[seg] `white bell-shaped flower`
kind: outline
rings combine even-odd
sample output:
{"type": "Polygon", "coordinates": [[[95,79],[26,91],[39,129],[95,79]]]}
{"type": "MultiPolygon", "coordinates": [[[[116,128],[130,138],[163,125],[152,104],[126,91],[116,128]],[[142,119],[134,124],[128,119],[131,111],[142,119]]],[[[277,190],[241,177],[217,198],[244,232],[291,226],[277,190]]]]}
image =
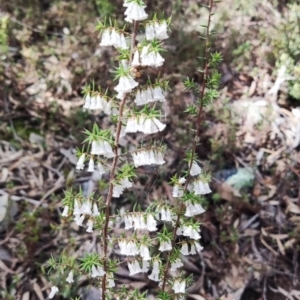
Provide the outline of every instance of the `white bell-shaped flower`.
{"type": "Polygon", "coordinates": [[[183,264],[180,258],[177,258],[175,261],[171,262],[171,266],[170,271],[173,272],[174,272],[179,268],[183,266],[183,264]]]}
{"type": "Polygon", "coordinates": [[[144,261],[149,261],[151,259],[149,250],[148,246],[147,246],[143,244],[141,244],[140,249],[140,256],[142,257],[144,261]]]}
{"type": "Polygon", "coordinates": [[[70,284],[74,282],[73,270],[72,272],[72,269],[69,273],[67,279],[66,277],[66,281],[70,284]]]}
{"type": "Polygon", "coordinates": [[[140,55],[138,50],[137,49],[134,53],[133,59],[131,65],[131,66],[135,67],[140,66],[140,55]]]}
{"type": "Polygon", "coordinates": [[[166,100],[166,99],[162,90],[160,86],[156,86],[155,88],[154,86],[153,92],[153,96],[154,100],[162,102],[165,102],[166,100]]]}
{"type": "Polygon", "coordinates": [[[118,241],[118,247],[119,245],[121,255],[127,255],[127,244],[126,240],[121,239],[119,240],[118,241]]]}
{"type": "Polygon", "coordinates": [[[147,277],[150,279],[154,281],[158,281],[156,282],[160,281],[159,276],[159,261],[155,260],[153,262],[152,273],[147,277]]]}
{"type": "Polygon", "coordinates": [[[163,252],[164,251],[171,251],[172,249],[172,245],[171,241],[165,241],[161,242],[159,249],[159,251],[163,252]]]}
{"type": "Polygon", "coordinates": [[[97,269],[99,276],[102,276],[106,274],[106,273],[103,268],[102,266],[97,266],[97,269]]]}
{"type": "Polygon", "coordinates": [[[184,192],[182,186],[178,184],[175,184],[173,187],[172,196],[176,198],[179,198],[183,196],[184,192]]]}
{"type": "Polygon", "coordinates": [[[183,243],[180,251],[182,255],[189,255],[188,244],[187,243],[183,243]]]}
{"type": "Polygon", "coordinates": [[[74,204],[73,215],[77,216],[75,215],[80,215],[81,213],[81,207],[78,200],[76,199],[74,200],[74,204]]]}
{"type": "Polygon", "coordinates": [[[119,48],[124,50],[129,48],[126,42],[126,41],[125,37],[123,33],[120,34],[119,44],[119,48]]]}
{"type": "Polygon", "coordinates": [[[195,245],[193,244],[190,245],[191,247],[189,254],[192,255],[198,254],[197,253],[195,247],[195,245]]]}
{"type": "Polygon", "coordinates": [[[85,216],[86,215],[83,215],[79,216],[81,215],[76,215],[74,219],[74,220],[78,226],[82,226],[85,216]]]}
{"type": "Polygon", "coordinates": [[[64,217],[68,217],[69,206],[66,205],[64,208],[63,212],[62,213],[63,218],[64,217]]]}
{"type": "Polygon", "coordinates": [[[187,180],[183,177],[181,177],[178,181],[179,184],[184,184],[186,181],[187,180]]]}
{"type": "Polygon", "coordinates": [[[145,31],[146,39],[150,41],[151,40],[152,40],[156,37],[154,25],[150,23],[147,23],[145,29],[145,31]]]}
{"type": "Polygon", "coordinates": [[[48,296],[49,300],[50,299],[54,298],[55,294],[59,291],[58,287],[54,286],[52,286],[51,289],[50,294],[48,296]]]}
{"type": "Polygon", "coordinates": [[[153,231],[157,231],[157,222],[154,218],[152,214],[148,214],[147,217],[147,227],[148,231],[153,232],[153,231]]]}
{"type": "Polygon", "coordinates": [[[157,39],[162,40],[169,38],[168,34],[167,33],[167,24],[165,20],[159,23],[154,23],[155,36],[157,39]]]}
{"type": "Polygon", "coordinates": [[[202,170],[201,169],[198,164],[194,161],[193,162],[191,168],[190,175],[192,176],[196,176],[200,174],[202,170]]]}
{"type": "Polygon", "coordinates": [[[107,286],[108,288],[112,288],[115,287],[115,283],[114,279],[113,274],[108,274],[107,279],[108,277],[107,282],[107,286]]]}
{"type": "Polygon", "coordinates": [[[133,133],[138,131],[138,126],[139,128],[138,121],[137,117],[133,116],[129,117],[131,118],[128,118],[125,131],[127,133],[133,133]]]}
{"type": "Polygon", "coordinates": [[[97,95],[96,97],[96,101],[94,109],[101,110],[102,110],[104,105],[103,105],[105,101],[100,95],[97,95]]]}
{"type": "Polygon", "coordinates": [[[119,34],[115,29],[114,27],[111,31],[111,45],[115,45],[114,46],[119,44],[119,40],[120,38],[119,34]]]}
{"type": "Polygon", "coordinates": [[[183,235],[183,229],[180,227],[178,227],[176,231],[176,233],[179,237],[179,235],[183,235]]]}
{"type": "Polygon", "coordinates": [[[143,260],[142,263],[142,268],[141,268],[143,273],[147,273],[149,269],[150,264],[149,261],[150,260],[143,260]]]}
{"type": "Polygon", "coordinates": [[[204,249],[203,248],[197,241],[194,241],[194,245],[197,251],[200,252],[204,249]]]}
{"type": "Polygon", "coordinates": [[[82,214],[91,215],[92,213],[92,204],[90,200],[87,200],[81,207],[80,213],[81,212],[82,214]]]}
{"type": "Polygon", "coordinates": [[[100,44],[100,46],[110,46],[112,45],[111,36],[111,30],[109,29],[105,29],[102,34],[102,38],[100,44]]]}
{"type": "Polygon", "coordinates": [[[103,166],[99,161],[97,164],[98,171],[100,175],[101,175],[105,174],[105,170],[103,166]]]}
{"type": "Polygon", "coordinates": [[[96,204],[94,201],[93,206],[92,216],[96,217],[100,215],[100,212],[99,212],[97,204],[96,204]]]}
{"type": "Polygon", "coordinates": [[[93,167],[95,167],[93,158],[90,158],[88,168],[88,170],[86,171],[90,172],[94,172],[95,168],[93,167]]]}
{"type": "Polygon", "coordinates": [[[137,82],[129,75],[126,76],[124,75],[119,78],[119,82],[117,86],[114,89],[119,93],[127,93],[131,92],[134,88],[138,86],[138,82],[137,82]]]}
{"type": "Polygon", "coordinates": [[[96,109],[97,103],[97,96],[93,95],[95,96],[91,96],[91,101],[89,109],[93,110],[96,109]]]}
{"type": "Polygon", "coordinates": [[[106,102],[106,106],[104,106],[103,111],[105,114],[110,115],[112,114],[112,110],[111,101],[107,101],[109,102],[106,102]]]}
{"type": "Polygon", "coordinates": [[[79,159],[76,165],[76,169],[81,170],[85,169],[84,168],[85,154],[82,154],[79,159]]]}
{"type": "Polygon", "coordinates": [[[87,223],[88,228],[87,228],[86,232],[91,233],[93,232],[93,227],[94,223],[90,218],[87,223]]]}
{"type": "Polygon", "coordinates": [[[155,129],[154,124],[152,120],[153,119],[147,118],[142,122],[139,122],[139,126],[138,131],[140,131],[146,134],[148,134],[155,133],[155,129]]]}
{"type": "Polygon", "coordinates": [[[83,107],[83,108],[88,109],[90,108],[91,102],[91,97],[89,93],[88,93],[85,98],[85,103],[83,107]]]}
{"type": "Polygon", "coordinates": [[[132,228],[133,228],[134,224],[134,220],[131,214],[128,214],[124,216],[125,229],[128,230],[132,228]]]}
{"type": "Polygon", "coordinates": [[[123,96],[127,93],[122,92],[118,92],[118,94],[116,96],[117,99],[121,100],[125,97],[123,96]]]}

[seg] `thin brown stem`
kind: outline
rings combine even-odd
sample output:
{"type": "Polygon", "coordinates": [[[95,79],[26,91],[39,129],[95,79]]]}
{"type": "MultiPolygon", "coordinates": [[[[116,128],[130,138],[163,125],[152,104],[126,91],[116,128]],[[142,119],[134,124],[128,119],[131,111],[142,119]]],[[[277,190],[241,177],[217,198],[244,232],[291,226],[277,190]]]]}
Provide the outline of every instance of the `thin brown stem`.
{"type": "MultiPolygon", "coordinates": [[[[118,148],[120,136],[121,131],[124,108],[128,94],[125,94],[120,104],[119,111],[117,127],[115,140],[114,147],[114,157],[111,169],[110,178],[109,188],[108,193],[106,200],[105,217],[105,222],[103,230],[103,247],[104,259],[103,268],[106,273],[102,279],[102,300],[106,300],[106,277],[108,269],[108,265],[107,263],[108,259],[107,255],[108,245],[108,226],[110,218],[110,204],[112,199],[113,191],[113,184],[115,177],[117,168],[118,160],[119,162],[118,148]]],[[[138,24],[135,20],[134,25],[133,32],[131,36],[131,44],[130,59],[130,63],[132,60],[133,54],[135,46],[135,41],[137,33],[138,24]]]]}
{"type": "MultiPolygon", "coordinates": [[[[209,15],[206,30],[205,58],[204,62],[205,62],[201,91],[200,94],[200,105],[198,111],[196,125],[196,131],[195,136],[193,141],[192,150],[191,161],[189,167],[187,179],[183,189],[185,193],[191,178],[190,174],[193,162],[195,155],[201,128],[202,121],[203,104],[203,100],[205,92],[206,83],[206,79],[208,75],[209,65],[208,59],[209,57],[209,34],[210,36],[209,30],[211,21],[212,11],[214,0],[209,0],[209,15]]],[[[165,267],[163,276],[162,291],[164,291],[166,287],[167,275],[170,265],[170,259],[172,255],[175,248],[176,233],[178,228],[180,224],[180,220],[184,207],[185,207],[183,201],[180,206],[175,225],[173,232],[172,243],[172,249],[169,253],[165,267]]]]}

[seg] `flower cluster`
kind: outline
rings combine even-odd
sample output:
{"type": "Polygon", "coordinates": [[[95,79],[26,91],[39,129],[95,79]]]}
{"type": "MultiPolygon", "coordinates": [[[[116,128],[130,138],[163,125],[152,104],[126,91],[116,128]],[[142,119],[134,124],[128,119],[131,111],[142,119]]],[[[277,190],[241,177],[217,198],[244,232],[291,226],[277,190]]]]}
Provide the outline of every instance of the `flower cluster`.
{"type": "Polygon", "coordinates": [[[163,153],[161,149],[150,149],[152,148],[144,150],[139,150],[132,153],[133,160],[134,162],[134,166],[137,167],[147,165],[161,165],[165,163],[165,161],[163,157],[163,153]]]}
{"type": "MultiPolygon", "coordinates": [[[[148,78],[147,85],[142,85],[143,77],[137,76],[137,71],[151,67],[157,68],[163,65],[165,59],[161,56],[163,41],[168,38],[168,25],[171,20],[157,20],[155,14],[152,20],[142,23],[148,16],[145,10],[146,6],[142,0],[124,0],[125,20],[130,23],[134,23],[134,31],[131,35],[131,43],[127,42],[125,36],[130,34],[128,28],[119,29],[100,23],[98,28],[102,33],[100,46],[114,46],[119,52],[119,65],[114,72],[117,83],[114,88],[114,95],[109,96],[111,89],[104,93],[95,91],[93,86],[86,86],[85,91],[84,109],[103,111],[110,119],[111,128],[116,125],[115,129],[102,130],[95,124],[92,131],[85,130],[86,138],[84,142],[88,144],[87,150],[78,151],[78,159],[76,169],[83,170],[88,161],[88,172],[98,171],[100,175],[110,172],[108,188],[101,189],[101,193],[107,194],[106,202],[95,201],[89,192],[86,198],[69,196],[63,201],[64,209],[61,216],[73,215],[75,223],[79,226],[87,225],[86,232],[100,231],[99,239],[103,245],[100,253],[87,253],[80,260],[79,268],[74,269],[76,273],[81,270],[90,277],[102,281],[102,300],[113,298],[119,294],[111,289],[115,286],[114,274],[121,265],[109,256],[114,251],[125,258],[130,276],[145,272],[150,280],[157,282],[162,293],[172,293],[163,299],[183,299],[187,286],[192,283],[177,270],[183,266],[182,255],[194,255],[203,250],[200,244],[200,224],[192,218],[205,212],[201,196],[211,192],[209,185],[210,177],[203,173],[197,162],[196,149],[187,153],[188,166],[181,176],[172,177],[173,192],[173,203],[166,203],[166,199],[160,199],[149,204],[145,211],[143,203],[138,202],[139,197],[129,197],[137,203],[130,210],[122,208],[123,213],[111,217],[111,202],[120,203],[120,201],[112,198],[120,198],[124,190],[133,187],[135,174],[148,169],[136,169],[141,166],[165,164],[165,146],[143,135],[143,148],[132,149],[130,143],[127,151],[122,150],[123,141],[119,138],[129,133],[155,134],[163,131],[167,127],[159,119],[163,114],[155,107],[165,107],[156,102],[165,102],[168,83],[158,79],[152,82],[148,78]],[[114,221],[127,231],[118,236],[111,234],[110,225],[114,221]],[[141,28],[145,28],[145,35],[137,35],[141,28]],[[134,165],[128,164],[130,152],[134,165]],[[118,244],[119,252],[114,245],[118,244]]],[[[65,279],[70,284],[74,282],[73,269],[65,279]]],[[[58,288],[53,286],[49,298],[53,298],[58,288]]],[[[75,265],[71,262],[68,269],[75,265]]],[[[145,299],[137,296],[133,299],[145,299]]],[[[152,194],[148,199],[152,202],[152,194]]],[[[129,142],[131,137],[127,136],[129,142]]]]}
{"type": "Polygon", "coordinates": [[[147,262],[151,260],[149,248],[146,244],[142,244],[138,245],[138,243],[134,240],[123,239],[119,239],[118,244],[118,245],[120,249],[120,254],[126,256],[138,256],[138,255],[142,258],[143,264],[142,268],[143,272],[147,272],[150,264],[147,262]]]}
{"type": "Polygon", "coordinates": [[[110,115],[111,115],[112,110],[111,109],[111,100],[108,101],[107,98],[104,97],[99,94],[92,95],[92,97],[88,92],[85,98],[85,103],[83,107],[83,108],[93,110],[102,110],[105,114],[110,115]]]}
{"type": "Polygon", "coordinates": [[[114,153],[111,146],[109,142],[105,140],[99,140],[97,141],[92,141],[91,148],[91,154],[94,155],[101,155],[107,158],[111,158],[114,157],[114,153]]]}
{"type": "Polygon", "coordinates": [[[105,274],[107,273],[103,270],[102,266],[96,265],[98,266],[94,265],[93,264],[91,271],[91,276],[92,278],[101,277],[105,274]]]}
{"type": "Polygon", "coordinates": [[[100,44],[100,46],[113,46],[120,49],[128,49],[128,46],[125,38],[124,33],[117,32],[115,28],[108,28],[104,30],[102,34],[102,38],[100,44]]]}
{"type": "Polygon", "coordinates": [[[161,206],[160,208],[159,206],[160,217],[161,221],[170,222],[174,221],[173,220],[173,216],[171,211],[169,207],[165,206],[161,206]]]}
{"type": "Polygon", "coordinates": [[[158,49],[151,46],[153,45],[150,44],[143,47],[140,56],[141,66],[145,66],[158,67],[162,66],[164,62],[164,59],[160,54],[158,49]]]}
{"type": "Polygon", "coordinates": [[[183,243],[180,251],[182,255],[194,255],[198,253],[196,251],[200,252],[204,249],[203,248],[198,242],[194,241],[190,244],[190,249],[189,251],[189,246],[187,242],[185,242],[183,243]]]}
{"type": "Polygon", "coordinates": [[[145,10],[146,5],[140,0],[139,1],[125,0],[123,6],[127,8],[125,12],[125,17],[126,15],[125,21],[132,23],[134,21],[140,21],[145,20],[148,16],[145,10]]]}
{"type": "Polygon", "coordinates": [[[183,225],[182,227],[178,227],[176,233],[177,235],[181,235],[189,237],[189,238],[197,240],[200,239],[200,236],[198,232],[199,232],[199,228],[195,228],[195,226],[191,225],[183,225]]]}
{"type": "Polygon", "coordinates": [[[157,223],[152,214],[148,214],[136,212],[132,212],[134,213],[128,213],[124,215],[124,219],[125,227],[126,230],[134,228],[132,229],[136,230],[141,229],[147,230],[151,232],[157,230],[157,223]]]}
{"type": "Polygon", "coordinates": [[[155,86],[153,89],[151,86],[144,90],[138,90],[136,94],[135,100],[136,105],[144,105],[153,102],[158,102],[156,101],[164,102],[167,100],[166,99],[162,90],[160,86],[155,86]]]}
{"type": "Polygon", "coordinates": [[[186,282],[185,280],[180,278],[181,279],[176,279],[173,284],[172,288],[175,294],[180,293],[185,293],[186,289],[186,282]]]}
{"type": "Polygon", "coordinates": [[[141,66],[147,67],[145,66],[154,67],[159,67],[163,65],[164,59],[160,54],[159,52],[159,48],[155,47],[154,47],[150,44],[143,46],[141,53],[138,49],[134,52],[134,58],[133,56],[132,66],[136,67],[141,66]]]}
{"type": "Polygon", "coordinates": [[[121,196],[125,188],[131,188],[133,184],[128,178],[123,178],[115,183],[113,187],[113,197],[118,198],[121,196]]]}
{"type": "Polygon", "coordinates": [[[130,276],[132,276],[138,273],[141,273],[145,271],[140,267],[140,266],[139,262],[136,260],[132,260],[134,261],[128,262],[128,267],[130,274],[130,276]]]}
{"type": "Polygon", "coordinates": [[[192,189],[196,195],[204,195],[212,192],[207,181],[204,181],[203,178],[199,177],[192,183],[192,189]]]}
{"type": "Polygon", "coordinates": [[[129,133],[142,132],[145,134],[153,134],[164,130],[165,129],[166,125],[162,123],[155,117],[151,117],[145,114],[140,114],[142,115],[133,115],[128,118],[127,123],[125,130],[126,133],[129,133]]]}
{"type": "MultiPolygon", "coordinates": [[[[75,198],[73,211],[74,219],[74,220],[78,226],[82,226],[84,221],[87,216],[88,218],[87,225],[88,227],[86,231],[89,232],[93,232],[93,227],[94,223],[93,219],[101,214],[100,213],[96,202],[92,202],[88,200],[82,204],[76,199],[75,198]]],[[[69,207],[67,206],[66,205],[63,214],[63,216],[68,216],[68,213],[69,207]]]]}
{"type": "Polygon", "coordinates": [[[148,23],[146,24],[145,31],[146,39],[149,40],[157,39],[162,40],[166,39],[169,37],[167,33],[167,23],[164,19],[162,22],[158,22],[148,23]]]}

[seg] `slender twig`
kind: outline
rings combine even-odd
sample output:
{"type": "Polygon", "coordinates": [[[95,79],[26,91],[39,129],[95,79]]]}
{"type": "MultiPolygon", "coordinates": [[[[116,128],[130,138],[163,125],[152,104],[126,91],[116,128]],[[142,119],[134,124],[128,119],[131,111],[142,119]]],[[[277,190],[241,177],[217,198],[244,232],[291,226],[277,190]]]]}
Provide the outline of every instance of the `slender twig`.
{"type": "MultiPolygon", "coordinates": [[[[206,79],[208,75],[209,64],[208,60],[209,56],[209,48],[210,44],[209,37],[210,33],[209,31],[211,20],[211,16],[212,8],[215,0],[209,0],[209,15],[206,30],[205,58],[204,60],[205,66],[203,75],[202,86],[200,94],[200,104],[197,117],[196,126],[196,131],[192,147],[192,152],[191,159],[189,167],[187,179],[183,189],[185,193],[191,178],[190,175],[191,170],[196,151],[196,149],[198,142],[202,121],[203,104],[203,100],[205,92],[206,83],[206,79]]],[[[177,218],[173,232],[172,243],[172,249],[169,253],[165,267],[164,271],[162,287],[162,291],[165,291],[168,270],[170,266],[170,259],[172,255],[175,248],[176,234],[178,228],[180,224],[180,220],[184,207],[184,203],[181,203],[179,211],[177,215],[177,218]]]]}
{"type": "MultiPolygon", "coordinates": [[[[116,174],[117,164],[119,160],[118,149],[120,136],[122,125],[122,121],[124,108],[128,94],[125,94],[120,104],[118,119],[116,134],[114,146],[114,154],[115,154],[112,165],[111,170],[110,177],[110,181],[108,193],[106,201],[105,216],[105,222],[103,230],[103,247],[104,259],[103,268],[106,273],[103,277],[102,282],[102,300],[105,300],[106,286],[107,264],[108,256],[107,258],[108,242],[108,226],[110,218],[110,204],[112,199],[113,191],[113,184],[116,174]]],[[[131,36],[131,42],[130,63],[132,60],[135,44],[136,35],[137,35],[138,22],[134,21],[134,25],[133,32],[131,36]]]]}

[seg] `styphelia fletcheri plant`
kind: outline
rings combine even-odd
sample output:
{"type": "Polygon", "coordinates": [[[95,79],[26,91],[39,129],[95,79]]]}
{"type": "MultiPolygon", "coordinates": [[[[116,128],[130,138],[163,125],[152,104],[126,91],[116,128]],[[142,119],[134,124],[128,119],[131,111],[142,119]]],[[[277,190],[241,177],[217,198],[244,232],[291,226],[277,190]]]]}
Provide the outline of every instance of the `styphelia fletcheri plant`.
{"type": "MultiPolygon", "coordinates": [[[[100,112],[110,117],[115,130],[102,129],[95,123],[91,131],[86,130],[85,146],[82,151],[78,151],[78,161],[75,169],[99,173],[108,183],[107,195],[96,199],[93,194],[86,196],[81,190],[77,194],[72,191],[67,191],[63,200],[63,217],[72,217],[77,225],[85,227],[88,233],[96,233],[101,245],[101,250],[86,253],[83,257],[77,258],[62,255],[58,262],[51,258],[48,265],[53,268],[60,267],[67,283],[71,284],[82,275],[90,277],[93,283],[102,290],[102,299],[147,299],[148,293],[162,300],[185,299],[187,288],[192,284],[192,277],[187,275],[182,269],[182,255],[194,255],[201,251],[199,215],[205,212],[202,206],[203,196],[211,192],[209,185],[210,176],[201,169],[197,160],[196,147],[199,143],[203,107],[218,97],[217,89],[220,79],[219,73],[215,70],[221,59],[220,53],[211,54],[209,38],[214,32],[209,31],[214,1],[210,0],[207,6],[208,18],[203,39],[205,46],[205,54],[202,58],[204,67],[201,72],[203,76],[201,86],[188,78],[184,83],[186,89],[192,93],[196,101],[187,107],[186,111],[194,136],[193,143],[186,148],[186,170],[171,179],[174,201],[170,202],[166,199],[152,199],[146,210],[142,211],[142,203],[136,203],[131,211],[120,210],[119,215],[111,215],[111,204],[122,196],[125,190],[134,189],[134,182],[138,174],[137,169],[146,166],[158,166],[165,163],[164,155],[167,147],[155,139],[155,134],[163,131],[166,126],[163,121],[162,103],[166,101],[169,90],[168,83],[161,79],[143,81],[136,75],[142,67],[145,73],[148,68],[160,68],[164,62],[162,54],[164,40],[168,38],[170,23],[170,19],[158,19],[155,13],[152,20],[147,20],[146,5],[142,0],[124,0],[125,21],[132,25],[131,33],[128,25],[122,29],[116,28],[111,24],[99,23],[97,28],[101,33],[100,47],[114,47],[119,51],[118,64],[115,73],[116,86],[114,88],[115,96],[87,85],[84,91],[85,95],[84,109],[100,112]],[[141,273],[153,282],[151,291],[141,293],[137,290],[127,290],[120,281],[116,281],[114,274],[120,267],[127,265],[130,276],[141,273]],[[151,136],[146,142],[130,152],[120,147],[120,140],[132,133],[151,136]],[[114,223],[124,229],[121,235],[114,235],[114,223]],[[137,35],[143,28],[145,33],[142,39],[137,40],[137,35]]],[[[58,291],[57,287],[53,285],[49,298],[53,298],[58,291]]]]}

